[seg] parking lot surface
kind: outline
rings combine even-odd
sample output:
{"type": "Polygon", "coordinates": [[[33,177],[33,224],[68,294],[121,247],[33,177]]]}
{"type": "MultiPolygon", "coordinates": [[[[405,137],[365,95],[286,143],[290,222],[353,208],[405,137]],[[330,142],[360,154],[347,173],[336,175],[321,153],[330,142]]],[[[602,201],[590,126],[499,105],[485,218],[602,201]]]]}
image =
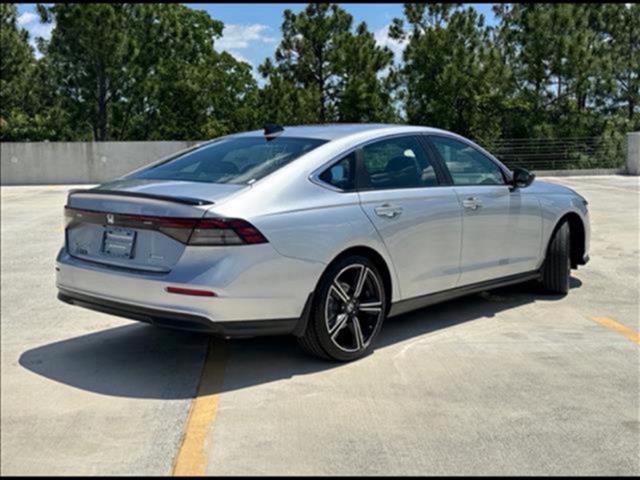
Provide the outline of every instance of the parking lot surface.
{"type": "Polygon", "coordinates": [[[591,262],[573,273],[571,292],[565,297],[543,295],[531,284],[477,294],[391,319],[383,326],[374,354],[351,364],[328,363],[305,356],[290,336],[223,341],[196,334],[164,330],[63,304],[55,299],[54,260],[63,238],[62,209],[68,187],[2,187],[1,192],[1,475],[126,474],[286,474],[547,475],[640,475],[640,347],[639,342],[640,194],[637,176],[544,178],[574,188],[589,200],[592,226],[591,262]]]}

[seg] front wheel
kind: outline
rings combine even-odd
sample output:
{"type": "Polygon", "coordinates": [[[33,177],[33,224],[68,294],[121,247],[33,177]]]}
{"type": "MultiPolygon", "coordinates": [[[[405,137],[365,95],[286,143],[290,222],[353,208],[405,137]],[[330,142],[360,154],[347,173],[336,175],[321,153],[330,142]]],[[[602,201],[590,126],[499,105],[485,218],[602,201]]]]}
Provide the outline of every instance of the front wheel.
{"type": "Polygon", "coordinates": [[[554,235],[549,246],[542,270],[542,283],[545,290],[550,293],[563,294],[567,294],[569,290],[570,280],[570,231],[568,222],[564,222],[557,230],[554,235]]]}
{"type": "Polygon", "coordinates": [[[303,349],[316,356],[342,361],[351,361],[362,357],[369,353],[386,315],[388,301],[382,278],[378,269],[368,258],[360,256],[351,256],[340,260],[329,267],[322,277],[314,296],[313,310],[304,335],[298,340],[303,349]]]}

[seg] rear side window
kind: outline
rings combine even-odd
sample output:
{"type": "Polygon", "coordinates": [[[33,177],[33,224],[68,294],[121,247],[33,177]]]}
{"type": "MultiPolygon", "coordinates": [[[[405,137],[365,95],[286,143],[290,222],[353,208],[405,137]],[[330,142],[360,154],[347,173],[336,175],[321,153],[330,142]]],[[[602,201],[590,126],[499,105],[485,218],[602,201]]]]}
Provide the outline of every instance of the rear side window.
{"type": "Polygon", "coordinates": [[[279,137],[268,141],[262,137],[241,137],[223,139],[188,152],[161,164],[149,168],[135,174],[129,178],[190,181],[199,182],[237,184],[251,183],[275,171],[326,142],[326,140],[303,138],[279,137]]]}
{"type": "Polygon", "coordinates": [[[431,141],[444,161],[455,185],[501,185],[505,183],[501,169],[493,161],[477,150],[465,143],[447,137],[429,136],[431,141]]]}
{"type": "Polygon", "coordinates": [[[435,170],[421,145],[416,137],[398,137],[366,145],[362,150],[363,157],[365,185],[372,189],[391,189],[436,186],[438,182],[435,170]]]}
{"type": "Polygon", "coordinates": [[[352,152],[319,175],[320,180],[341,190],[347,191],[354,190],[355,186],[355,167],[356,163],[355,158],[355,152],[352,152]]]}

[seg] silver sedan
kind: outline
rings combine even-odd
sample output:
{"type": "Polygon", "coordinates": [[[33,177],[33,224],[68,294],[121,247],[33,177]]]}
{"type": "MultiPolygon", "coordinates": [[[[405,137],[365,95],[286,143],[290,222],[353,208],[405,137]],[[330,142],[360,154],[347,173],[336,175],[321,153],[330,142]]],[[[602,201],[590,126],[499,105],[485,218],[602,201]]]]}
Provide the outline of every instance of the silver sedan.
{"type": "Polygon", "coordinates": [[[338,125],[287,127],[269,125],[263,130],[230,135],[208,142],[94,188],[70,191],[65,209],[65,243],[57,258],[57,284],[60,301],[161,326],[208,332],[228,337],[293,333],[303,348],[316,356],[343,361],[353,360],[370,352],[385,319],[444,300],[513,283],[536,280],[550,293],[567,294],[571,269],[587,263],[590,233],[587,200],[568,188],[536,180],[524,169],[509,170],[487,151],[467,139],[447,131],[416,126],[342,124],[338,125]]]}

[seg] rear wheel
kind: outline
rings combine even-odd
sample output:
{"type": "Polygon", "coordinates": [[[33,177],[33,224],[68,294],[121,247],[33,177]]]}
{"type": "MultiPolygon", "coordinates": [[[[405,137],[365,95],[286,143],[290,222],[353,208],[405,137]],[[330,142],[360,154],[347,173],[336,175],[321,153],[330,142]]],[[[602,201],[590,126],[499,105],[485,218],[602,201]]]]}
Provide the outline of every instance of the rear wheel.
{"type": "Polygon", "coordinates": [[[549,246],[543,266],[542,277],[542,283],[545,290],[550,293],[565,294],[569,292],[570,276],[570,231],[568,222],[565,221],[556,231],[549,246]]]}
{"type": "Polygon", "coordinates": [[[313,308],[305,333],[298,341],[303,349],[316,356],[342,361],[351,361],[362,357],[369,353],[386,315],[387,297],[382,278],[376,266],[368,258],[360,256],[351,256],[340,260],[329,267],[320,280],[315,296],[313,308]]]}

